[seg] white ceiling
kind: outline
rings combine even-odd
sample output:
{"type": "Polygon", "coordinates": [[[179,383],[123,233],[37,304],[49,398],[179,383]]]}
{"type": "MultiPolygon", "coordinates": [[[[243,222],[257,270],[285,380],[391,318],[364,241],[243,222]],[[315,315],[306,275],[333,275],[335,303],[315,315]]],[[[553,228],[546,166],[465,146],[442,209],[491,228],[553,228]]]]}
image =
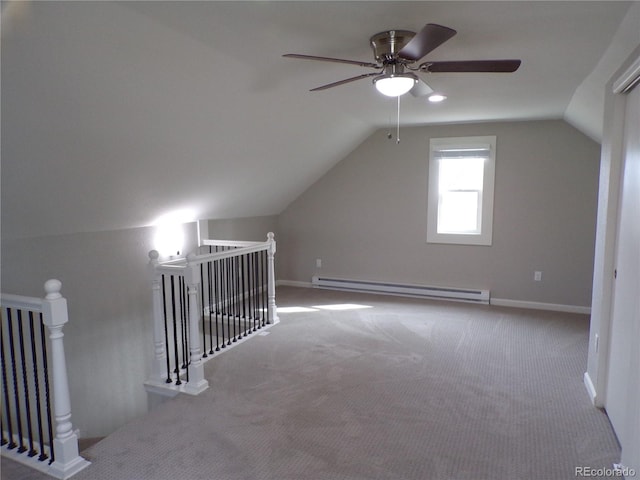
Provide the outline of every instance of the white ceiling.
{"type": "Polygon", "coordinates": [[[392,28],[418,30],[426,23],[438,23],[456,29],[458,34],[425,58],[433,60],[520,58],[523,64],[515,74],[434,74],[423,77],[434,89],[448,95],[446,103],[435,105],[408,95],[401,99],[401,125],[478,121],[563,118],[577,89],[591,77],[631,4],[611,1],[527,2],[403,2],[387,1],[365,2],[49,2],[31,3],[20,16],[3,19],[2,57],[2,237],[19,237],[128,228],[152,224],[163,214],[183,208],[191,212],[184,220],[265,215],[279,212],[376,129],[393,124],[396,113],[395,99],[382,98],[367,79],[325,91],[309,93],[310,88],[370,71],[355,66],[281,58],[286,52],[374,61],[367,39],[374,33],[392,28]]]}

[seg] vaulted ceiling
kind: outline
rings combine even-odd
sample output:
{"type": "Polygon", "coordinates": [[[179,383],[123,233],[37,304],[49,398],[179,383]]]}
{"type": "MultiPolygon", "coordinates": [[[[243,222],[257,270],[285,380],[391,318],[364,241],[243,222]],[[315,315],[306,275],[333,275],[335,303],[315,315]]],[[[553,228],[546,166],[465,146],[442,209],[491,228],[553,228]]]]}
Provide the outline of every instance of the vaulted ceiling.
{"type": "MultiPolygon", "coordinates": [[[[449,97],[438,106],[408,95],[401,98],[401,125],[483,121],[564,118],[597,140],[601,133],[603,74],[597,72],[629,9],[630,2],[593,1],[545,2],[399,2],[391,1],[317,2],[269,2],[29,2],[16,7],[3,1],[2,68],[2,237],[20,237],[130,228],[152,224],[164,214],[181,210],[184,220],[277,214],[376,129],[395,124],[397,101],[379,95],[368,79],[312,94],[308,89],[365,72],[358,66],[281,58],[287,52],[374,61],[368,38],[388,28],[418,31],[425,23],[438,23],[458,30],[458,34],[426,57],[431,60],[521,58],[523,66],[514,74],[434,74],[423,76],[431,87],[449,97]]],[[[633,35],[622,49],[635,47],[633,35]]]]}

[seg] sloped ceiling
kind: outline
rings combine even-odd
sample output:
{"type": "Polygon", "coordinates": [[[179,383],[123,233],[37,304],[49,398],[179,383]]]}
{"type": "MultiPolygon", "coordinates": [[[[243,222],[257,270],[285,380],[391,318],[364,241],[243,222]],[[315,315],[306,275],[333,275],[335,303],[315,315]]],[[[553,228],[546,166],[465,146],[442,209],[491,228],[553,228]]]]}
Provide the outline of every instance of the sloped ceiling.
{"type": "Polygon", "coordinates": [[[355,66],[285,59],[280,55],[289,52],[374,61],[367,41],[373,33],[393,28],[418,30],[426,23],[439,23],[458,30],[459,34],[432,53],[428,59],[522,58],[524,64],[516,74],[437,74],[424,79],[450,98],[439,106],[408,96],[401,98],[401,125],[516,119],[561,118],[578,87],[593,70],[610,43],[630,4],[622,2],[243,2],[178,2],[31,2],[21,15],[3,19],[2,59],[2,237],[22,237],[129,228],[153,224],[163,215],[179,209],[185,220],[277,214],[310,185],[378,128],[394,125],[397,102],[380,96],[367,79],[323,92],[309,93],[308,89],[364,72],[355,66]]]}
{"type": "Polygon", "coordinates": [[[632,54],[634,49],[640,45],[640,1],[632,4],[605,52],[600,58],[596,66],[576,89],[570,102],[565,110],[564,119],[569,123],[598,142],[602,142],[604,113],[605,86],[622,63],[632,54]]]}

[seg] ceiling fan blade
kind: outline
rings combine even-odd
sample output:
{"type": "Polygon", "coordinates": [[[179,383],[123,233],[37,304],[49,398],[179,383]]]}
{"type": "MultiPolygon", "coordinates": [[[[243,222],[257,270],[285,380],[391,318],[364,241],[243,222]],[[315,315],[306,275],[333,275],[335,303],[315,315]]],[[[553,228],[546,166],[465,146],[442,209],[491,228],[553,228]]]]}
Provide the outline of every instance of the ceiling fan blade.
{"type": "Polygon", "coordinates": [[[423,81],[420,78],[409,92],[412,96],[417,97],[423,97],[429,95],[435,91],[423,81]]]}
{"type": "Polygon", "coordinates": [[[500,73],[511,73],[516,71],[521,64],[521,60],[481,60],[459,61],[446,61],[426,62],[420,65],[419,69],[424,72],[436,73],[457,72],[477,72],[500,73]]]}
{"type": "Polygon", "coordinates": [[[298,54],[284,54],[283,57],[289,58],[293,58],[311,60],[340,63],[356,65],[364,67],[376,68],[380,68],[380,65],[373,63],[369,62],[365,62],[354,60],[340,59],[328,57],[315,56],[298,54]]]}
{"type": "Polygon", "coordinates": [[[450,28],[436,24],[427,24],[398,52],[398,56],[406,60],[416,61],[423,57],[449,39],[454,36],[457,32],[450,28]]]}
{"type": "Polygon", "coordinates": [[[324,90],[345,84],[365,78],[373,76],[377,76],[382,73],[377,72],[365,74],[353,77],[342,80],[311,89],[310,91],[317,91],[324,90]]]}

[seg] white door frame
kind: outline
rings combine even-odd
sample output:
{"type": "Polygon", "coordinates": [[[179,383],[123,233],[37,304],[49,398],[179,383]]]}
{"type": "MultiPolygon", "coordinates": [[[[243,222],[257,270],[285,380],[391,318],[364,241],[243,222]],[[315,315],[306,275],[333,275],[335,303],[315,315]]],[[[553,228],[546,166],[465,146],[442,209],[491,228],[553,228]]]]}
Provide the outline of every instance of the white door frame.
{"type": "Polygon", "coordinates": [[[640,76],[640,47],[638,47],[625,63],[629,66],[608,84],[605,96],[605,113],[600,172],[598,211],[595,252],[589,351],[587,370],[584,377],[584,382],[594,404],[598,407],[604,407],[606,402],[607,376],[609,361],[609,348],[613,303],[614,272],[615,268],[617,236],[622,168],[624,159],[624,142],[626,94],[631,89],[640,76]]]}

